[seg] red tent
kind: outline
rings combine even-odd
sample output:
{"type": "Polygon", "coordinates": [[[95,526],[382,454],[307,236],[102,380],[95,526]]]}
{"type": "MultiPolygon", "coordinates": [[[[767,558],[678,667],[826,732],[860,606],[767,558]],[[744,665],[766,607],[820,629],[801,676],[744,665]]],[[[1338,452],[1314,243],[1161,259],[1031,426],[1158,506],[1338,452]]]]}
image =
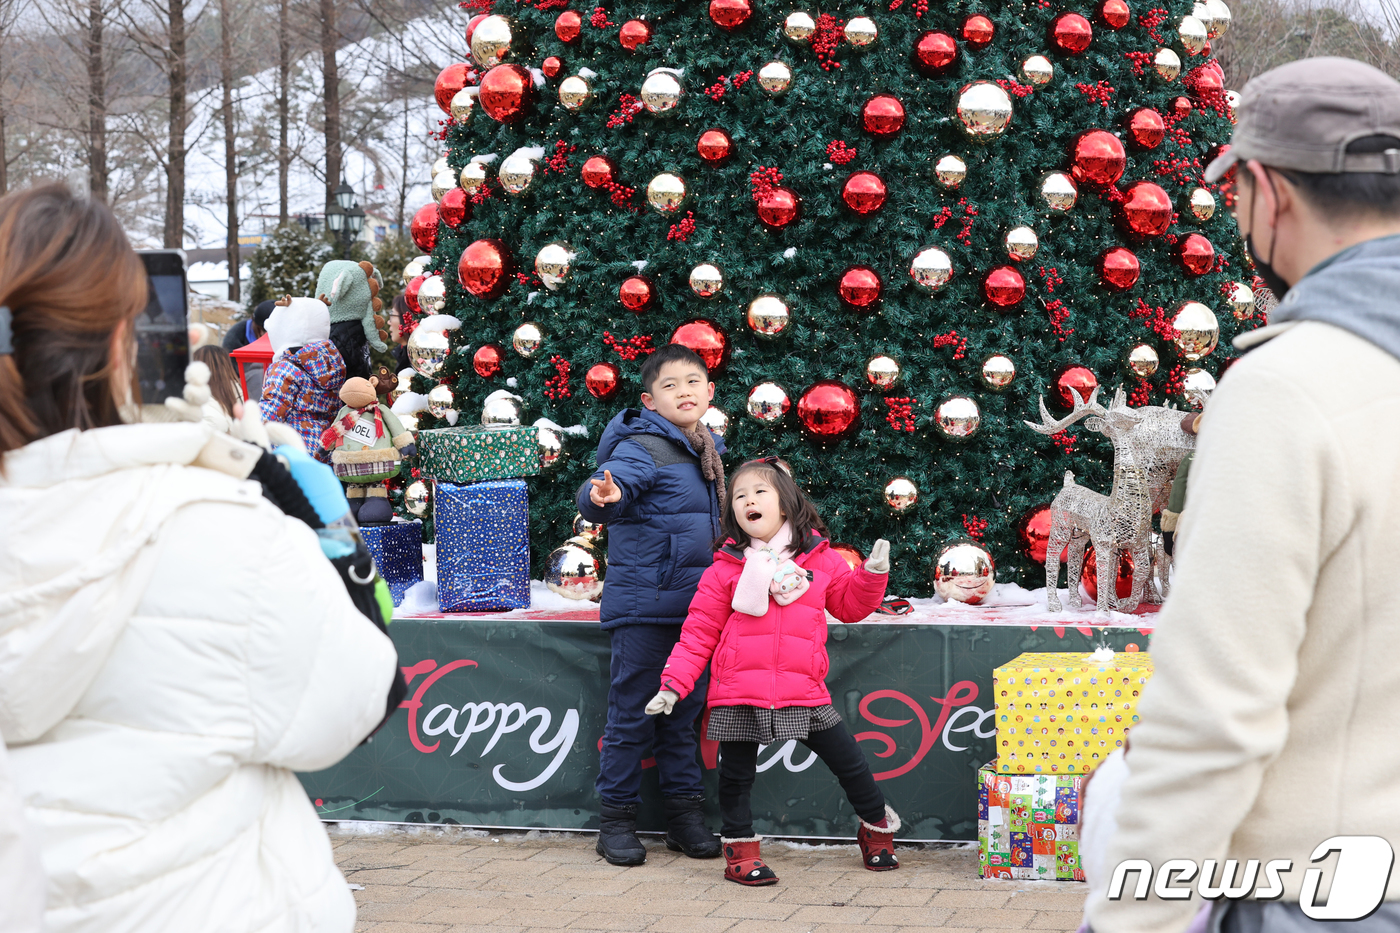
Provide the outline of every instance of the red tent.
{"type": "Polygon", "coordinates": [[[230,357],[238,363],[240,380],[244,397],[247,398],[248,392],[246,383],[245,364],[250,363],[259,363],[266,367],[273,361],[274,352],[271,346],[269,336],[265,333],[253,342],[230,352],[230,357]]]}

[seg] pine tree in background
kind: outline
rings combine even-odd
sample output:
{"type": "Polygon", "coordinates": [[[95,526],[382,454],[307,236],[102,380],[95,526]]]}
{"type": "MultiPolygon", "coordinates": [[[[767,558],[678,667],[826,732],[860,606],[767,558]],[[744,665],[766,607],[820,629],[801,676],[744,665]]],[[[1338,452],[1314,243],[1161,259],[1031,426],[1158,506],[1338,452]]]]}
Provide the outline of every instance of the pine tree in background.
{"type": "Polygon", "coordinates": [[[264,300],[279,299],[285,295],[313,296],[319,272],[324,263],[335,257],[333,247],[324,237],[309,232],[299,224],[291,223],[278,227],[253,254],[249,261],[250,279],[246,304],[250,311],[264,300]]]}
{"type": "MultiPolygon", "coordinates": [[[[523,398],[527,417],[587,428],[561,469],[530,483],[535,562],[570,534],[576,489],[593,468],[592,448],[617,409],[636,404],[643,356],[672,339],[695,347],[710,362],[733,464],[760,455],[783,457],[830,525],[833,538],[863,549],[881,535],[895,544],[891,594],[928,595],[930,562],[945,543],[972,536],[996,557],[999,579],[1039,586],[1042,572],[1018,543],[1018,523],[1058,491],[1067,468],[1087,487],[1109,490],[1112,450],[1099,435],[1073,427],[1051,439],[1029,430],[1042,395],[1056,414],[1069,411],[1069,388],[1125,389],[1133,405],[1184,404],[1183,381],[1210,383],[1230,361],[1229,337],[1257,322],[1238,282],[1250,282],[1234,223],[1201,171],[1230,133],[1229,105],[1207,39],[1229,22],[1222,2],[1095,0],[1094,4],[837,0],[818,11],[754,0],[672,3],[638,0],[574,9],[557,0],[472,0],[473,26],[481,61],[442,72],[437,101],[450,114],[457,90],[481,75],[478,95],[442,122],[446,162],[465,185],[419,213],[418,233],[446,287],[446,310],[464,321],[442,372],[415,380],[415,392],[449,384],[463,425],[477,422],[485,396],[508,385],[523,398]],[[526,356],[512,348],[512,334],[526,321],[543,330],[543,342],[526,356]],[[1220,347],[1196,361],[1200,339],[1217,318],[1220,347]],[[1171,327],[1184,302],[1198,319],[1188,334],[1171,327]]],[[[420,428],[445,424],[425,413],[420,428]]]]}

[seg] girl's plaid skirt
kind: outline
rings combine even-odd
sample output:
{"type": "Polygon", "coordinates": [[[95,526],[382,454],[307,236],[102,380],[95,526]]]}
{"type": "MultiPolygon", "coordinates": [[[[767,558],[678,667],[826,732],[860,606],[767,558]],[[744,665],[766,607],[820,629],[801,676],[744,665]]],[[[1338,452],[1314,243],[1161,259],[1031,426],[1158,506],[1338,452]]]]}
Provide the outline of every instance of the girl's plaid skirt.
{"type": "Polygon", "coordinates": [[[843,721],[831,704],[817,707],[787,707],[776,709],[767,709],[750,706],[719,706],[710,708],[706,737],[712,741],[756,742],[763,745],[793,739],[805,739],[810,733],[834,727],[843,721]]]}

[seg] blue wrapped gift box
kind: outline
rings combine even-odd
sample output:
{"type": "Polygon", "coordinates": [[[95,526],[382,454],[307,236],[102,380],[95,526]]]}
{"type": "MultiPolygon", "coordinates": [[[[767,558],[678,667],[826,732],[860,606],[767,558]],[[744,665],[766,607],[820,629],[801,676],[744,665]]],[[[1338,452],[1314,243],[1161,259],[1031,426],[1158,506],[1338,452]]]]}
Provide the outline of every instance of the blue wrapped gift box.
{"type": "Polygon", "coordinates": [[[422,544],[422,521],[416,520],[409,522],[395,522],[390,524],[361,526],[360,532],[377,570],[389,586],[395,607],[400,606],[408,588],[424,579],[424,566],[422,544]]]}
{"type": "Polygon", "coordinates": [[[463,485],[436,481],[433,500],[437,550],[437,590],[440,607],[445,612],[477,612],[528,608],[530,604],[529,571],[530,567],[527,487],[523,480],[502,480],[463,485]]]}

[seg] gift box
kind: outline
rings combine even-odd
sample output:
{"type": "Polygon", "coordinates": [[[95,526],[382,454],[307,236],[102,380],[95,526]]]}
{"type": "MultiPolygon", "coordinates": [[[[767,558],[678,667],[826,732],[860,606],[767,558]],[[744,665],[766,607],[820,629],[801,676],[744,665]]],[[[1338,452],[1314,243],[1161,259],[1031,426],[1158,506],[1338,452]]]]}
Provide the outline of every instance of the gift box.
{"type": "Polygon", "coordinates": [[[473,612],[527,608],[530,604],[529,570],[528,505],[526,486],[523,480],[503,480],[464,485],[436,481],[433,496],[437,563],[437,592],[441,610],[448,612],[473,612]]]}
{"type": "Polygon", "coordinates": [[[1153,670],[1150,654],[1139,652],[1120,652],[1110,661],[1096,661],[1089,653],[1025,653],[994,671],[998,768],[1001,774],[1088,773],[1120,746],[1132,725],[1137,722],[1137,701],[1153,670]]]}
{"type": "Polygon", "coordinates": [[[1079,856],[1079,800],[1084,776],[1073,774],[1010,775],[998,773],[997,761],[985,765],[978,771],[979,801],[978,834],[980,877],[1028,880],[1085,880],[1079,856]]]}
{"type": "Polygon", "coordinates": [[[388,584],[395,607],[400,605],[408,588],[424,579],[424,566],[422,544],[422,521],[416,520],[408,522],[395,522],[390,524],[361,526],[360,533],[380,575],[388,584]]]}
{"type": "Polygon", "coordinates": [[[532,426],[492,426],[488,427],[453,427],[418,431],[416,440],[422,474],[441,481],[463,484],[536,475],[540,472],[539,429],[532,426]]]}

